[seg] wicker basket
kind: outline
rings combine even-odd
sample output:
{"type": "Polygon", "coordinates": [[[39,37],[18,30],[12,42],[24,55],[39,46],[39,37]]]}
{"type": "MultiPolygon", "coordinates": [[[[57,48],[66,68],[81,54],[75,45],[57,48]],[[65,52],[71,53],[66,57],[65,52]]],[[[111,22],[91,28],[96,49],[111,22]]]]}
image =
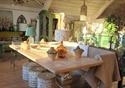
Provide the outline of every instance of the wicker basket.
{"type": "Polygon", "coordinates": [[[29,87],[34,88],[38,87],[37,86],[37,80],[38,74],[43,72],[47,70],[41,67],[36,67],[38,66],[34,67],[33,66],[30,70],[29,68],[29,80],[28,81],[29,87]]]}
{"type": "Polygon", "coordinates": [[[28,79],[29,75],[29,69],[33,67],[34,66],[39,66],[37,64],[32,62],[27,62],[29,63],[25,63],[22,68],[22,74],[23,80],[28,81],[29,77],[28,79]]]}
{"type": "Polygon", "coordinates": [[[55,88],[55,75],[49,72],[44,72],[46,73],[40,73],[37,80],[38,80],[37,87],[38,88],[55,88]]]}

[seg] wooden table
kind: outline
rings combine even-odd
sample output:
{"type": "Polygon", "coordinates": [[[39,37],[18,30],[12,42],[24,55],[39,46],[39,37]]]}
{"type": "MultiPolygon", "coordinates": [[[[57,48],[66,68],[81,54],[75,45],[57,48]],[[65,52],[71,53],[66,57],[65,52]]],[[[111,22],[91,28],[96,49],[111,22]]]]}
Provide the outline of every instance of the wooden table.
{"type": "Polygon", "coordinates": [[[104,62],[102,60],[98,60],[91,58],[87,57],[83,57],[79,59],[74,57],[75,56],[70,55],[63,59],[59,59],[57,58],[58,60],[53,61],[52,59],[48,58],[46,51],[49,49],[47,48],[41,48],[41,50],[30,49],[28,50],[22,50],[20,49],[20,45],[10,45],[9,47],[23,55],[29,59],[37,63],[47,69],[55,74],[65,73],[75,70],[83,68],[88,68],[100,65],[104,62]]]}

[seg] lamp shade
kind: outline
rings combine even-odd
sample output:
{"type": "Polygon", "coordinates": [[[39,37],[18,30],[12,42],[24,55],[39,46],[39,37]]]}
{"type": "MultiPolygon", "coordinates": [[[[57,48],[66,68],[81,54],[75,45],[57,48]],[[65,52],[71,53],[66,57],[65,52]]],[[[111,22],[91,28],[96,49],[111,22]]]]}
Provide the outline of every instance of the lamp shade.
{"type": "Polygon", "coordinates": [[[80,17],[80,21],[86,21],[87,13],[87,5],[85,4],[85,0],[84,1],[84,2],[82,6],[81,5],[80,17]]]}
{"type": "Polygon", "coordinates": [[[81,8],[81,10],[80,15],[84,15],[87,16],[87,5],[85,4],[83,4],[81,8]]]}
{"type": "Polygon", "coordinates": [[[32,27],[27,27],[26,29],[25,36],[35,36],[36,34],[35,29],[32,27]]]}

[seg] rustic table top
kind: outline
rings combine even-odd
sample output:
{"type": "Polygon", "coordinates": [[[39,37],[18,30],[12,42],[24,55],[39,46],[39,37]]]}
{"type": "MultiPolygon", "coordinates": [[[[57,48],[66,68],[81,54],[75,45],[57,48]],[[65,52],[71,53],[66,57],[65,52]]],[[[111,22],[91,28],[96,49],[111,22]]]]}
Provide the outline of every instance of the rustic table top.
{"type": "Polygon", "coordinates": [[[38,49],[40,50],[34,49],[22,50],[20,49],[20,45],[10,45],[9,47],[13,49],[26,57],[31,60],[37,63],[50,71],[56,74],[69,72],[75,70],[83,68],[88,68],[101,65],[103,62],[102,60],[98,60],[93,58],[85,57],[77,58],[73,55],[67,55],[67,57],[66,57],[62,59],[63,58],[59,59],[61,58],[55,58],[58,60],[53,60],[49,58],[48,57],[47,53],[45,52],[50,48],[44,48],[38,49]]]}

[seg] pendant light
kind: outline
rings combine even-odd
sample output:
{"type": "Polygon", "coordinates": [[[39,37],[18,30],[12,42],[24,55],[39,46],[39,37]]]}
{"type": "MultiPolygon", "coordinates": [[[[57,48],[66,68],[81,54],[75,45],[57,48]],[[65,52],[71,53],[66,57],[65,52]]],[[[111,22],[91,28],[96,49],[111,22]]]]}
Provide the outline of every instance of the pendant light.
{"type": "Polygon", "coordinates": [[[87,15],[87,6],[85,0],[83,1],[83,5],[81,6],[80,15],[80,21],[86,21],[87,15]]]}

